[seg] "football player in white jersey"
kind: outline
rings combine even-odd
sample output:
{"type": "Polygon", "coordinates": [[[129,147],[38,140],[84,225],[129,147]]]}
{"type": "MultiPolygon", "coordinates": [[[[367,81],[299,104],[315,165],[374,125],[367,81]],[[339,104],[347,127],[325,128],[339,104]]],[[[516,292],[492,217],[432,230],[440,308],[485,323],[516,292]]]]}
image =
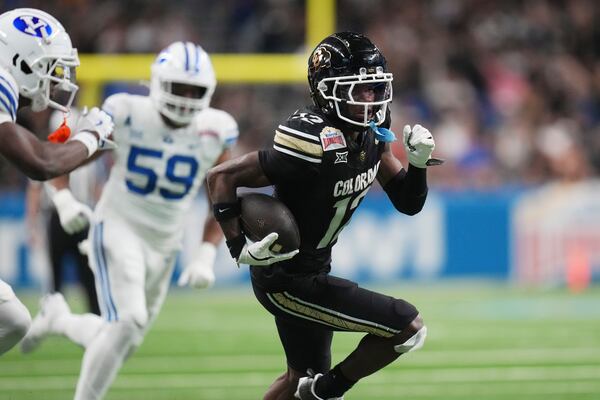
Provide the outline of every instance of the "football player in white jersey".
{"type": "MultiPolygon", "coordinates": [[[[0,153],[32,179],[44,180],[67,173],[83,163],[104,144],[112,129],[112,123],[109,117],[97,108],[93,109],[80,121],[70,141],[61,145],[37,140],[35,135],[16,123],[17,109],[29,105],[33,111],[40,111],[50,107],[67,112],[78,87],[74,82],[75,69],[79,64],[77,52],[64,28],[54,17],[40,10],[20,8],[0,14],[0,153]],[[60,97],[68,99],[63,105],[55,100],[60,97]]],[[[30,323],[30,314],[17,298],[9,285],[0,280],[0,354],[6,352],[24,336],[30,323]]]]}
{"type": "MultiPolygon", "coordinates": [[[[102,316],[71,314],[61,294],[54,294],[42,301],[41,309],[22,345],[23,352],[31,351],[49,334],[64,335],[86,348],[75,396],[77,400],[99,399],[103,397],[125,359],[138,347],[164,301],[181,241],[184,224],[195,196],[209,168],[229,158],[230,149],[238,135],[238,127],[234,119],[226,112],[208,107],[216,82],[209,56],[200,46],[187,42],[175,42],[161,52],[152,67],[150,96],[116,94],[106,99],[102,109],[111,115],[115,124],[114,139],[118,146],[110,175],[92,219],[89,238],[90,246],[88,256],[94,273],[102,316]]],[[[213,216],[209,214],[205,224],[203,238],[193,262],[184,268],[178,284],[206,288],[214,282],[213,266],[217,245],[222,238],[222,233],[213,216]]],[[[60,218],[64,225],[69,225],[69,220],[60,218]]]]}

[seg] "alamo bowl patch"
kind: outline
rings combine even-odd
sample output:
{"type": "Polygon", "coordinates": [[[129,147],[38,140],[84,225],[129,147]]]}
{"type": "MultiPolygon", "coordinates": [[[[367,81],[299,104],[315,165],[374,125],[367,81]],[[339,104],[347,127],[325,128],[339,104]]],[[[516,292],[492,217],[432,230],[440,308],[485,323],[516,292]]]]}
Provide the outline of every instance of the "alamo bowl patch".
{"type": "Polygon", "coordinates": [[[325,127],[320,134],[320,138],[322,145],[324,151],[328,151],[340,149],[347,147],[344,135],[340,130],[332,127],[325,127]]]}

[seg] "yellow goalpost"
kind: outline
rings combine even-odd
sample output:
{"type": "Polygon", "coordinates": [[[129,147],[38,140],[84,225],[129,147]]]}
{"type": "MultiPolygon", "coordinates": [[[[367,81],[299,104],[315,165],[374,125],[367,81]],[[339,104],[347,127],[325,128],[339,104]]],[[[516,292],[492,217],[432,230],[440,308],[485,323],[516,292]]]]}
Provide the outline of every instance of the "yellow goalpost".
{"type": "MultiPolygon", "coordinates": [[[[306,54],[293,53],[291,54],[211,54],[217,77],[219,83],[300,83],[306,81],[306,54]]],[[[81,66],[78,70],[77,79],[82,89],[81,93],[80,104],[89,106],[99,104],[101,100],[101,92],[103,84],[110,81],[129,81],[150,80],[150,67],[156,54],[104,54],[100,55],[86,54],[80,54],[81,66]]],[[[305,47],[307,51],[311,49],[324,37],[334,32],[335,28],[335,0],[306,0],[306,30],[305,47]]]]}

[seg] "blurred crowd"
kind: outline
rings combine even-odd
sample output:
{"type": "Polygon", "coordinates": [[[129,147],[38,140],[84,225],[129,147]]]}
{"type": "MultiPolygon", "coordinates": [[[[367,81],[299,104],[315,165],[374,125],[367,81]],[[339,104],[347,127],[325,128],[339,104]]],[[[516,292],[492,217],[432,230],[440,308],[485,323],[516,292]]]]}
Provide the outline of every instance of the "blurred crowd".
{"type": "Polygon", "coordinates": [[[357,0],[340,9],[340,28],[363,29],[384,50],[395,78],[396,121],[423,121],[434,132],[439,156],[450,160],[445,167],[433,170],[440,185],[452,188],[468,186],[485,187],[503,184],[537,184],[551,180],[573,181],[599,175],[600,157],[600,8],[595,0],[523,0],[485,1],[481,0],[393,1],[362,2],[357,0]]]}
{"type": "MultiPolygon", "coordinates": [[[[393,130],[400,133],[404,124],[421,123],[433,132],[437,144],[435,156],[448,160],[444,166],[431,169],[431,184],[442,189],[493,188],[503,185],[520,186],[536,185],[553,180],[574,181],[598,176],[600,167],[600,8],[594,0],[337,0],[337,29],[358,31],[367,34],[384,52],[394,76],[393,130]]],[[[67,28],[81,53],[156,52],[174,40],[185,39],[198,42],[210,53],[245,52],[305,52],[305,2],[296,0],[131,0],[124,2],[113,0],[88,0],[20,1],[0,1],[4,9],[27,6],[41,8],[55,15],[67,28]]],[[[309,99],[306,85],[219,85],[212,105],[228,111],[237,118],[241,128],[241,148],[245,151],[268,146],[276,124],[309,99]]],[[[5,164],[0,163],[0,185],[18,187],[22,181],[5,164]]],[[[405,161],[401,145],[395,144],[395,152],[405,161]]],[[[40,121],[29,121],[43,127],[40,121]]]]}

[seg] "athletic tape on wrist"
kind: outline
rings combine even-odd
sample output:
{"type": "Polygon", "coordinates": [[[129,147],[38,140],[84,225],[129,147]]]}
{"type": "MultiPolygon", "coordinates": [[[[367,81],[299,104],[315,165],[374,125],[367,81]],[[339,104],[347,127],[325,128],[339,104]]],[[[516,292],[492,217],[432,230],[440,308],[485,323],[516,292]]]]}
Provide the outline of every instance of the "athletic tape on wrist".
{"type": "Polygon", "coordinates": [[[239,257],[243,248],[246,243],[246,238],[244,234],[240,234],[234,238],[226,241],[226,244],[232,257],[237,261],[239,257]]]}
{"type": "Polygon", "coordinates": [[[75,140],[79,141],[85,145],[88,151],[88,158],[97,151],[98,147],[98,140],[95,134],[88,131],[80,131],[70,140],[75,140]]]}

